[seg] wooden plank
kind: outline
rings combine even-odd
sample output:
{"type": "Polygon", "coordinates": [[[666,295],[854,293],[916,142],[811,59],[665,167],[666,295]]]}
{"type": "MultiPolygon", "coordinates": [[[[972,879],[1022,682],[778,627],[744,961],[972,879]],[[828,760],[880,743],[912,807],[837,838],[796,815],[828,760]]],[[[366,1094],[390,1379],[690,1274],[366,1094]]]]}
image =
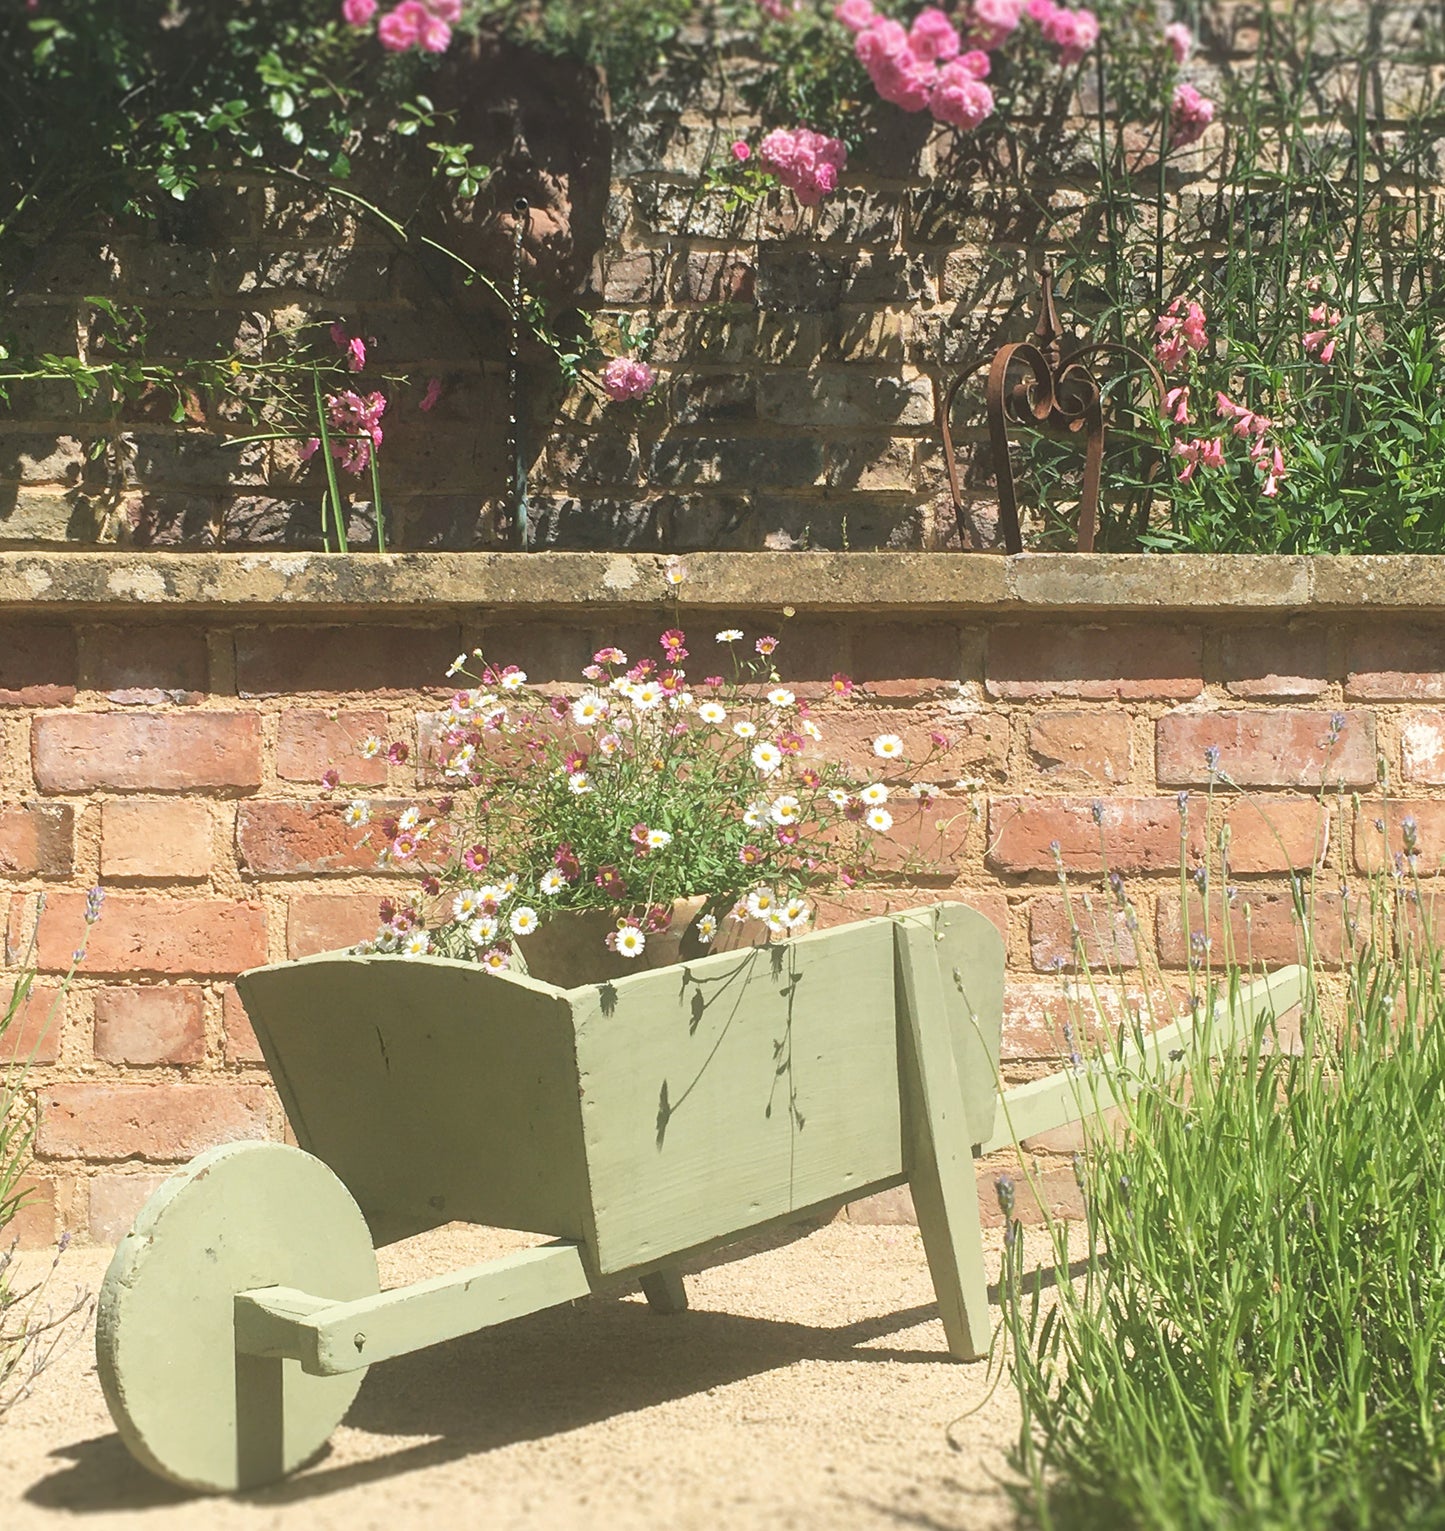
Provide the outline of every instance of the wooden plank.
{"type": "Polygon", "coordinates": [[[241,1293],[236,1299],[238,1352],[285,1357],[297,1359],[307,1374],[323,1376],[339,1375],[587,1295],[592,1289],[578,1244],[558,1241],[352,1302],[324,1304],[293,1288],[267,1288],[241,1293]]]}
{"type": "MultiPolygon", "coordinates": [[[[1072,1123],[1137,1095],[1147,1084],[1162,1082],[1187,1065],[1191,1047],[1200,1030],[1192,1014],[1162,1027],[1146,1037],[1142,1049],[1127,1038],[1120,1054],[1126,1073],[1118,1076],[1111,1065],[1095,1061],[1078,1070],[1057,1074],[1002,1092],[997,1132],[981,1145],[983,1155],[1009,1147],[1026,1137],[1072,1123]]],[[[1240,989],[1232,1002],[1224,999],[1217,1004],[1208,1032],[1210,1056],[1233,1044],[1266,1009],[1277,1015],[1302,1000],[1306,975],[1304,969],[1292,965],[1240,989]]]]}
{"type": "Polygon", "coordinates": [[[342,953],[259,969],[241,976],[238,986],[300,1145],[327,1163],[353,1193],[380,1244],[455,1219],[573,1239],[585,1237],[587,1190],[570,1005],[565,994],[521,977],[490,975],[477,965],[441,959],[362,958],[342,953]]]}
{"type": "Polygon", "coordinates": [[[979,1210],[972,1161],[973,1140],[956,1063],[950,1015],[934,932],[923,922],[899,921],[896,932],[898,973],[902,995],[899,1019],[902,1087],[904,1091],[910,1185],[950,1352],[959,1359],[972,1360],[987,1354],[991,1330],[979,1210]]]}
{"type": "Polygon", "coordinates": [[[821,1203],[860,1194],[862,1187],[901,1176],[903,1166],[892,952],[892,921],[882,918],[803,937],[782,945],[721,954],[569,994],[576,1014],[578,1065],[599,1274],[654,1268],[686,1249],[737,1238],[769,1220],[799,1216],[821,1203]]]}
{"type": "Polygon", "coordinates": [[[688,1309],[688,1297],[683,1277],[675,1267],[665,1267],[643,1275],[640,1279],[641,1289],[650,1309],[654,1312],[665,1315],[678,1314],[688,1309]]]}

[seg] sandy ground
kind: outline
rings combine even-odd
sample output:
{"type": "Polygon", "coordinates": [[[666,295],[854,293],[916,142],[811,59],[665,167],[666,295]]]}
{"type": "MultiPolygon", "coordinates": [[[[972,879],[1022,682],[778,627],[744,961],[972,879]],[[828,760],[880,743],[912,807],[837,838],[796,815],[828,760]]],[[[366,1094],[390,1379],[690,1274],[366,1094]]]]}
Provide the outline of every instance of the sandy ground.
{"type": "MultiPolygon", "coordinates": [[[[377,1366],[321,1459],[282,1485],[234,1500],[190,1496],[158,1482],[130,1459],[113,1429],[96,1378],[88,1330],[0,1427],[0,1526],[8,1528],[219,1528],[353,1531],[470,1528],[705,1528],[709,1531],[906,1527],[953,1531],[1002,1531],[1016,1523],[1003,1485],[1019,1416],[1007,1379],[991,1393],[987,1366],[948,1360],[917,1230],[836,1223],[735,1248],[728,1260],[689,1276],[690,1311],[669,1317],[651,1314],[638,1296],[588,1299],[377,1366]]],[[[382,1253],[384,1284],[393,1284],[516,1247],[517,1236],[449,1228],[382,1253]]],[[[69,1280],[99,1286],[108,1252],[76,1249],[65,1257],[69,1280]]],[[[987,1235],[995,1273],[1001,1236],[987,1235]]]]}

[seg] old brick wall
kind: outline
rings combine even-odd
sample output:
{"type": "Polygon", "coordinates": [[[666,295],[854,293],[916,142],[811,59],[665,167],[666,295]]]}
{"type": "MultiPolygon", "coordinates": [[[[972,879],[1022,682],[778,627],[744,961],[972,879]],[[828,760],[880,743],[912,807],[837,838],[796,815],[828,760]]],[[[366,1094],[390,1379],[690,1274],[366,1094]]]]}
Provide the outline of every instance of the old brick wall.
{"type": "MultiPolygon", "coordinates": [[[[166,1169],[218,1140],[280,1135],[283,1121],[231,982],[247,966],[339,947],[371,933],[378,896],[391,888],[318,790],[323,770],[339,764],[350,796],[406,797],[415,769],[359,760],[351,745],[371,731],[420,744],[453,655],[480,642],[545,683],[568,686],[599,643],[650,644],[666,611],[657,561],[614,556],[408,560],[106,557],[87,561],[83,585],[65,559],[0,560],[0,912],[9,921],[3,1002],[44,896],[36,946],[40,977],[11,1053],[35,1053],[41,1114],[31,1237],[65,1228],[111,1240],[166,1169]],[[85,890],[99,881],[110,893],[84,963],[48,1028],[44,1020],[82,931],[85,890]]],[[[958,743],[933,778],[955,782],[922,845],[935,873],[857,895],[827,918],[955,896],[976,904],[1004,931],[1010,957],[1004,1055],[1014,1079],[1057,1060],[1076,958],[1051,842],[1057,842],[1091,960],[1119,965],[1117,991],[1187,991],[1189,954],[1180,923],[1180,791],[1190,793],[1186,862],[1196,865],[1206,822],[1231,828],[1236,946],[1270,965],[1292,962],[1300,949],[1289,879],[1315,868],[1317,956],[1327,977],[1341,970],[1340,883],[1360,889],[1408,811],[1416,817],[1427,870],[1445,860],[1445,583],[1432,560],[973,559],[764,555],[693,560],[684,626],[782,626],[781,674],[815,702],[832,747],[863,752],[875,732],[898,732],[913,751],[938,726],[958,743]],[[1102,860],[1125,877],[1138,932],[1113,915],[1102,860]],[[826,696],[826,680],[841,668],[867,692],[845,710],[826,696]],[[1209,747],[1232,785],[1210,780],[1209,747]]],[[[1069,1206],[1068,1159],[1042,1158],[1054,1203],[1069,1206]]]]}
{"type": "MultiPolygon", "coordinates": [[[[616,127],[605,241],[582,305],[657,331],[651,355],[661,375],[653,407],[613,406],[581,387],[558,410],[540,371],[528,375],[536,543],[550,547],[852,549],[957,545],[933,420],[940,388],[955,371],[1026,328],[1039,268],[1090,209],[1087,169],[1063,154],[1056,179],[1006,192],[918,118],[888,110],[836,196],[809,213],[784,194],[730,214],[704,176],[755,123],[739,92],[758,65],[740,45],[712,67],[664,81],[616,127]]],[[[18,354],[44,349],[105,359],[105,324],[86,296],[144,305],[150,317],[149,354],[163,360],[231,353],[245,365],[276,353],[276,335],[294,324],[342,319],[370,338],[377,366],[415,381],[391,386],[382,469],[393,545],[412,548],[488,546],[505,469],[504,336],[493,309],[460,289],[446,263],[422,258],[352,212],[311,204],[287,188],[234,181],[203,189],[154,236],[121,225],[59,241],[23,273],[0,328],[18,354]],[[428,376],[444,380],[443,402],[428,416],[417,409],[428,376]]],[[[227,445],[252,431],[233,405],[194,406],[178,426],[161,398],[111,414],[104,396],[78,408],[68,386],[19,386],[11,413],[0,412],[0,545],[317,546],[322,473],[289,442],[227,445]]],[[[1321,99],[1353,100],[1356,58],[1373,15],[1391,55],[1366,103],[1378,130],[1390,136],[1439,61],[1427,56],[1436,8],[1417,0],[1336,0],[1318,40],[1321,99]]],[[[1210,204],[1213,137],[1173,161],[1171,188],[1186,215],[1210,204]]],[[[1251,5],[1215,5],[1232,56],[1247,59],[1259,40],[1251,5]]],[[[988,483],[969,491],[973,534],[983,544],[993,537],[988,483]]],[[[367,537],[369,489],[358,484],[352,536],[367,537]]],[[[1190,77],[1212,91],[1208,62],[1196,62],[1190,77]]]]}

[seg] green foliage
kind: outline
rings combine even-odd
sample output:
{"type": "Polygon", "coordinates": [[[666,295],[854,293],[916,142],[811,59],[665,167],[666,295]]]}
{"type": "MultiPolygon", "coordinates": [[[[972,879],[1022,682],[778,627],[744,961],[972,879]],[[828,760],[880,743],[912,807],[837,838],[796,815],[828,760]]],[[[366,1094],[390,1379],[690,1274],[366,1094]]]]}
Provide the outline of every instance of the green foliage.
{"type": "MultiPolygon", "coordinates": [[[[1003,1283],[1005,1322],[1024,1418],[1018,1461],[1030,1483],[1029,1508],[1043,1527],[1165,1531],[1345,1531],[1445,1526],[1445,1174],[1445,998],[1440,949],[1420,935],[1422,891],[1410,864],[1375,883],[1368,906],[1345,902],[1348,963],[1342,999],[1308,988],[1296,1047],[1267,1014],[1237,1048],[1125,1101],[1121,1136],[1098,1130],[1077,1165],[1087,1211],[1082,1235],[1055,1224],[1048,1281],[1024,1274],[1017,1223],[1008,1232],[1003,1283]]],[[[1231,961],[1200,996],[1206,1016],[1233,993],[1240,976],[1231,961]]],[[[1308,961],[1310,912],[1302,896],[1299,911],[1308,961]]],[[[1118,1071],[1118,1050],[1105,1043],[1101,1064],[1118,1071]]],[[[1103,1086],[1096,1103],[1110,1106],[1117,1096],[1103,1086]]]]}

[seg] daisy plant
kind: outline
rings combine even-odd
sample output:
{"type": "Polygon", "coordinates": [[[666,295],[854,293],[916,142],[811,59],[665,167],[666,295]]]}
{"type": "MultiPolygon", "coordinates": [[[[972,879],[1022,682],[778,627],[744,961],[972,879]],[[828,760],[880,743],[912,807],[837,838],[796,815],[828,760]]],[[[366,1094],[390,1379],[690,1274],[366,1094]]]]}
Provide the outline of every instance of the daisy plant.
{"type": "MultiPolygon", "coordinates": [[[[781,939],[809,924],[817,891],[853,885],[873,863],[881,841],[937,810],[939,789],[913,777],[952,748],[945,733],[933,733],[923,759],[909,761],[901,736],[885,732],[872,741],[865,770],[828,756],[822,722],[841,721],[862,696],[846,676],[835,676],[829,692],[841,709],[816,718],[808,701],[781,682],[775,661],[780,639],[727,627],[708,640],[711,673],[688,675],[688,636],[675,625],[660,633],[656,653],[635,659],[616,646],[601,647],[566,693],[536,688],[517,665],[499,663],[479,649],[458,656],[448,675],[462,683],[440,718],[434,757],[425,763],[447,795],[375,818],[367,802],[351,802],[344,816],[376,844],[381,863],[418,874],[414,894],[382,902],[380,930],[359,950],[413,956],[430,952],[505,970],[513,961],[514,943],[563,911],[605,910],[615,916],[605,944],[621,957],[636,957],[673,923],[675,904],[703,898],[693,929],[703,946],[713,941],[723,920],[750,921],[781,939]]],[[[408,749],[372,736],[361,753],[402,763],[408,749]]]]}

